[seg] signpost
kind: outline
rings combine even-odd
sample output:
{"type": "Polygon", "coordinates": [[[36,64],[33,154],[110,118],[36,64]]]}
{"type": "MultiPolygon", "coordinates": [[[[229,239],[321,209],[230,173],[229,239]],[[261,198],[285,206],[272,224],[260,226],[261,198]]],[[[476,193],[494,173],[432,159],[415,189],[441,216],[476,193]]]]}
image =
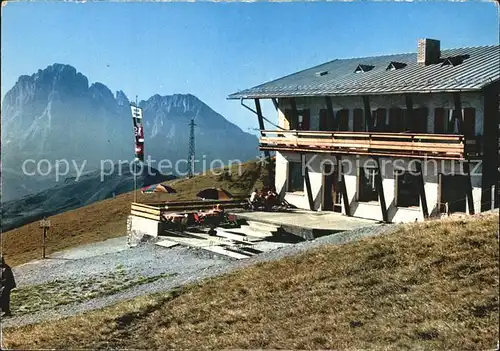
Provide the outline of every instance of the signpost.
{"type": "Polygon", "coordinates": [[[40,229],[41,228],[43,228],[42,245],[42,258],[45,259],[45,258],[46,238],[48,229],[50,228],[50,220],[47,220],[45,216],[44,219],[39,222],[40,229]]]}

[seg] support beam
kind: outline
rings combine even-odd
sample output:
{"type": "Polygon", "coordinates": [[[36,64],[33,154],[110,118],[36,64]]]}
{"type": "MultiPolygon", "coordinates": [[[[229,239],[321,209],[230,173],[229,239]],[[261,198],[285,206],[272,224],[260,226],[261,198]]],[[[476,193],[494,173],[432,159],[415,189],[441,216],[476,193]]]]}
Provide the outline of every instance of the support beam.
{"type": "Polygon", "coordinates": [[[500,91],[500,81],[484,88],[483,115],[489,117],[484,119],[483,136],[480,147],[483,151],[482,160],[482,172],[481,186],[482,190],[481,209],[478,210],[484,211],[499,207],[500,184],[498,180],[500,177],[499,158],[500,144],[499,140],[500,122],[500,112],[498,107],[500,102],[500,97],[498,92],[500,91]],[[495,192],[495,185],[497,190],[495,192]]]}
{"type": "Polygon", "coordinates": [[[276,110],[278,111],[279,107],[279,106],[278,102],[276,98],[273,98],[271,99],[276,110]]]}
{"type": "Polygon", "coordinates": [[[375,184],[376,186],[381,208],[383,221],[387,223],[388,222],[388,213],[385,199],[385,195],[383,189],[382,175],[382,171],[380,167],[380,161],[378,157],[374,157],[375,162],[376,161],[377,165],[377,169],[378,171],[375,177],[375,184]]]}
{"type": "MultiPolygon", "coordinates": [[[[306,188],[308,199],[310,210],[313,211],[314,209],[314,202],[312,194],[312,189],[308,171],[307,167],[305,167],[303,166],[305,182],[306,184],[306,188]]],[[[301,160],[303,156],[305,164],[307,164],[307,160],[305,155],[301,155],[301,160]]]]}
{"type": "Polygon", "coordinates": [[[442,192],[443,182],[443,175],[444,174],[440,173],[438,175],[438,195],[437,200],[438,198],[437,205],[437,213],[444,213],[444,204],[442,201],[442,196],[443,190],[442,192]]]}
{"type": "MultiPolygon", "coordinates": [[[[261,131],[265,130],[265,127],[262,112],[261,108],[260,101],[259,99],[255,99],[255,103],[257,115],[258,117],[259,127],[261,131]]],[[[263,133],[262,136],[265,136],[263,133]]]]}
{"type": "Polygon", "coordinates": [[[454,106],[453,121],[453,122],[457,121],[458,131],[459,134],[464,134],[463,131],[463,118],[461,102],[460,94],[458,93],[453,93],[454,106]]]}
{"type": "Polygon", "coordinates": [[[332,102],[331,97],[326,95],[325,100],[327,108],[327,121],[326,126],[328,131],[333,131],[338,129],[337,122],[334,117],[332,102]]]}
{"type": "Polygon", "coordinates": [[[471,181],[470,168],[469,162],[467,159],[463,164],[463,169],[466,176],[466,187],[467,187],[466,191],[467,201],[469,212],[469,214],[473,214],[475,213],[473,197],[472,190],[472,185],[471,181]]]}
{"type": "Polygon", "coordinates": [[[296,104],[296,101],[294,97],[293,97],[289,99],[291,100],[290,101],[292,112],[292,117],[291,115],[292,120],[290,122],[290,129],[296,130],[297,129],[298,121],[298,112],[296,104]]]}
{"type": "MultiPolygon", "coordinates": [[[[273,166],[273,161],[268,150],[265,152],[265,156],[268,161],[266,165],[267,170],[268,174],[268,178],[269,184],[272,188],[273,187],[275,186],[275,178],[273,166]]],[[[274,164],[274,168],[276,167],[274,164]]]]}
{"type": "MultiPolygon", "coordinates": [[[[261,136],[265,136],[265,133],[262,133],[263,130],[265,130],[265,127],[262,112],[261,108],[260,101],[259,99],[255,99],[256,112],[258,117],[260,132],[261,130],[261,136]]],[[[264,154],[266,158],[270,160],[270,154],[269,150],[264,150],[264,154]]],[[[271,173],[269,173],[269,181],[271,181],[271,173]]],[[[270,167],[267,169],[270,170],[270,167]]]]}
{"type": "Polygon", "coordinates": [[[415,129],[413,128],[414,122],[414,112],[412,96],[411,94],[405,94],[406,114],[404,122],[404,130],[407,131],[412,131],[415,129]]]}
{"type": "MultiPolygon", "coordinates": [[[[475,213],[474,204],[472,193],[472,185],[470,171],[470,164],[467,158],[463,163],[463,169],[466,176],[466,187],[467,201],[470,215],[475,213]]],[[[457,121],[457,128],[459,134],[464,134],[463,127],[463,118],[461,100],[460,93],[453,93],[454,106],[453,121],[457,121]]]]}
{"type": "Polygon", "coordinates": [[[345,181],[344,170],[343,172],[342,161],[341,156],[336,156],[337,161],[338,173],[340,180],[339,184],[341,193],[342,195],[342,201],[344,205],[344,209],[347,216],[351,216],[349,200],[346,187],[345,181]]]}
{"type": "Polygon", "coordinates": [[[418,189],[421,202],[422,210],[424,218],[428,218],[429,216],[428,208],[426,199],[425,188],[425,184],[422,169],[422,161],[416,163],[416,170],[418,174],[418,189]]]}
{"type": "Polygon", "coordinates": [[[373,125],[371,112],[370,105],[369,97],[367,96],[362,96],[364,109],[365,123],[365,130],[367,131],[371,131],[373,125]]]}

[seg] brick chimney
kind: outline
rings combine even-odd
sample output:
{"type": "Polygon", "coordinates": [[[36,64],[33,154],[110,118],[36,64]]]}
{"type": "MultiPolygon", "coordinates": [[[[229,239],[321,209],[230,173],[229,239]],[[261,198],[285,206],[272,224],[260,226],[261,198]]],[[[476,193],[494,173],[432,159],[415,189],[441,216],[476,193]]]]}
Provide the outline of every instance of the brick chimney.
{"type": "Polygon", "coordinates": [[[426,39],[418,39],[418,47],[417,60],[418,64],[424,66],[432,64],[438,63],[440,58],[440,41],[438,40],[424,38],[426,39]]]}

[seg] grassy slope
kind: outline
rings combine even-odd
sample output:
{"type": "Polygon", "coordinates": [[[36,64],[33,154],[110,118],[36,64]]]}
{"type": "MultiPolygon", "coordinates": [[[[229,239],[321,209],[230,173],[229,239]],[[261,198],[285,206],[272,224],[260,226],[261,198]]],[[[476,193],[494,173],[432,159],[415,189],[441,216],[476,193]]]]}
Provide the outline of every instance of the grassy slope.
{"type": "Polygon", "coordinates": [[[396,233],[367,239],[340,246],[327,246],[279,261],[260,264],[171,293],[138,298],[112,307],[59,321],[13,329],[4,329],[4,345],[10,348],[117,348],[152,349],[183,348],[196,349],[251,348],[324,349],[379,349],[387,347],[395,349],[493,349],[498,338],[498,213],[461,219],[414,223],[398,227],[396,233]]]}
{"type": "MultiPolygon", "coordinates": [[[[110,199],[95,203],[91,205],[50,217],[52,227],[49,231],[47,245],[47,253],[58,251],[88,243],[97,242],[126,234],[126,218],[130,212],[130,205],[133,200],[133,191],[110,199]]],[[[220,186],[231,192],[235,196],[245,196],[249,194],[254,186],[262,187],[263,181],[267,178],[267,174],[255,161],[243,165],[239,173],[237,165],[233,166],[231,177],[224,177],[210,174],[202,175],[189,179],[180,179],[169,182],[178,192],[177,194],[142,194],[138,190],[137,202],[145,201],[178,200],[194,199],[197,192],[204,188],[214,186],[220,186]]],[[[41,257],[41,231],[37,221],[2,234],[2,249],[7,261],[11,265],[18,265],[41,257]]]]}

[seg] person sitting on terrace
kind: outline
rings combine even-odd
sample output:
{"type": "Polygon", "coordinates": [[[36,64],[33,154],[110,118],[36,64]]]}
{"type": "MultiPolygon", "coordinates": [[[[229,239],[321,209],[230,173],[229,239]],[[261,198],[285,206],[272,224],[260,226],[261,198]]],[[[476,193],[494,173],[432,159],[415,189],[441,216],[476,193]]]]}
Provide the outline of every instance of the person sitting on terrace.
{"type": "Polygon", "coordinates": [[[220,204],[218,204],[210,211],[214,214],[222,215],[224,212],[223,206],[220,204]]]}
{"type": "Polygon", "coordinates": [[[251,203],[255,201],[257,199],[258,195],[258,189],[255,188],[253,192],[251,193],[250,197],[250,201],[251,203]]]}
{"type": "Polygon", "coordinates": [[[272,190],[268,190],[268,191],[264,198],[264,204],[266,211],[268,211],[272,209],[276,202],[276,197],[277,199],[276,193],[272,190]]]}
{"type": "Polygon", "coordinates": [[[258,207],[262,201],[262,197],[257,188],[256,187],[250,196],[249,200],[251,208],[254,209],[258,208],[258,207]]]}
{"type": "Polygon", "coordinates": [[[211,209],[205,212],[200,213],[198,214],[202,217],[216,217],[223,216],[224,212],[222,205],[218,204],[211,209]]]}

